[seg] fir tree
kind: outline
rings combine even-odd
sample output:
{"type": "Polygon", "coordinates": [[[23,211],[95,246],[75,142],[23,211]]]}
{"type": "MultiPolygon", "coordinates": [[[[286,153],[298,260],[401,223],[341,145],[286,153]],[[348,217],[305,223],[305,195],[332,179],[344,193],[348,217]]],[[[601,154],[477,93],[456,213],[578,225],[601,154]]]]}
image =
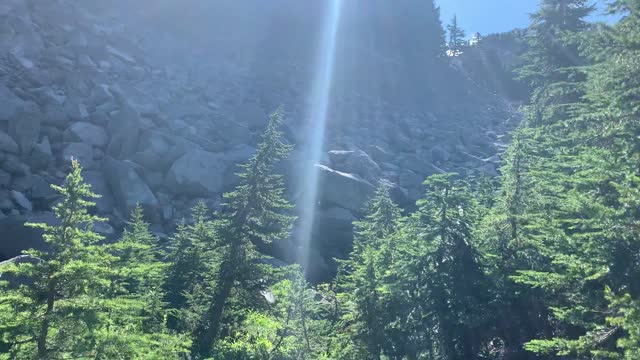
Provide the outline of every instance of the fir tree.
{"type": "Polygon", "coordinates": [[[448,32],[449,36],[448,47],[450,52],[453,56],[457,56],[462,53],[463,50],[467,43],[465,39],[466,35],[463,29],[459,27],[456,14],[454,15],[450,23],[447,27],[448,32]]]}
{"type": "Polygon", "coordinates": [[[48,247],[45,251],[31,249],[23,253],[33,260],[16,265],[9,264],[1,270],[24,280],[22,284],[4,289],[0,297],[3,314],[0,325],[0,332],[4,341],[10,345],[9,354],[11,358],[35,358],[42,359],[93,356],[94,330],[100,329],[99,313],[104,309],[103,295],[107,292],[113,259],[99,243],[103,238],[92,230],[92,223],[103,220],[89,213],[88,208],[94,205],[90,200],[97,197],[83,181],[80,166],[77,161],[73,161],[72,170],[62,186],[51,186],[62,195],[62,201],[52,209],[60,223],[56,226],[44,224],[27,224],[44,231],[44,239],[48,247]]]}
{"type": "Polygon", "coordinates": [[[103,315],[103,324],[96,346],[100,358],[172,358],[176,359],[188,354],[188,342],[185,337],[170,333],[165,326],[168,310],[164,298],[163,286],[165,280],[167,264],[162,262],[157,238],[149,230],[149,224],[145,222],[142,208],[138,206],[132,211],[130,229],[126,229],[121,239],[110,247],[110,252],[118,259],[112,263],[113,273],[109,292],[105,302],[107,309],[103,315]]]}
{"type": "Polygon", "coordinates": [[[390,299],[379,291],[382,286],[386,276],[384,269],[388,269],[393,263],[396,256],[396,250],[391,235],[396,231],[400,217],[400,209],[392,201],[387,186],[381,182],[375,196],[368,205],[364,220],[355,222],[355,231],[354,248],[348,260],[342,262],[341,266],[344,280],[340,285],[344,291],[343,295],[350,310],[345,321],[353,333],[354,340],[362,346],[358,352],[369,359],[380,359],[386,344],[385,328],[391,316],[391,310],[386,306],[390,299]]]}
{"type": "Polygon", "coordinates": [[[184,331],[192,330],[201,310],[195,304],[198,300],[194,298],[199,296],[209,287],[204,285],[208,280],[206,275],[215,269],[220,260],[218,249],[220,245],[215,229],[215,225],[209,215],[210,211],[203,202],[198,202],[192,210],[192,223],[188,224],[184,219],[179,226],[175,235],[171,237],[169,248],[165,258],[168,264],[166,281],[164,285],[168,305],[172,310],[168,320],[168,325],[173,329],[184,331]]]}
{"type": "Polygon", "coordinates": [[[258,263],[260,256],[256,249],[256,245],[269,243],[288,237],[293,219],[288,213],[292,207],[283,196],[284,188],[282,176],[273,174],[273,169],[277,162],[285,158],[292,148],[282,141],[282,134],[279,129],[283,119],[283,110],[278,110],[271,117],[256,153],[247,164],[242,165],[243,170],[239,175],[242,181],[233,192],[225,194],[225,210],[219,221],[219,235],[223,244],[221,249],[222,261],[215,275],[216,284],[210,305],[194,332],[194,355],[205,356],[209,354],[214,343],[219,337],[223,317],[233,291],[240,289],[258,291],[261,286],[259,281],[266,266],[258,263]]]}

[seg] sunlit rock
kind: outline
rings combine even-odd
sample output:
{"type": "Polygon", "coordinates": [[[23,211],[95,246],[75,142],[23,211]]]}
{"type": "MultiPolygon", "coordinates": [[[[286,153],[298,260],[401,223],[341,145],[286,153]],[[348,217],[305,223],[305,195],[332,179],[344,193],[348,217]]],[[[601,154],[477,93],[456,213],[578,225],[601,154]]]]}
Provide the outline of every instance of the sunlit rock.
{"type": "Polygon", "coordinates": [[[336,206],[356,212],[361,212],[367,200],[373,196],[375,189],[373,185],[356,175],[345,173],[335,170],[323,165],[316,164],[313,169],[318,172],[320,188],[319,202],[324,206],[336,206]]]}

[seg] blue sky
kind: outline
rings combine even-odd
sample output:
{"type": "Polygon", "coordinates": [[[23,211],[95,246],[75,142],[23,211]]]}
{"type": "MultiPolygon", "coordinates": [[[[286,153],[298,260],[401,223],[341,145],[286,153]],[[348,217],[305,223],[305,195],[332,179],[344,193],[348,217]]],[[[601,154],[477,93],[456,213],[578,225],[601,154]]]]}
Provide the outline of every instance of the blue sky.
{"type": "Polygon", "coordinates": [[[539,0],[435,0],[441,9],[441,17],[444,24],[448,24],[452,18],[453,14],[457,14],[459,23],[467,33],[469,35],[478,32],[484,35],[491,33],[508,31],[515,28],[523,28],[527,26],[529,22],[529,18],[528,14],[536,10],[538,6],[539,0]]]}

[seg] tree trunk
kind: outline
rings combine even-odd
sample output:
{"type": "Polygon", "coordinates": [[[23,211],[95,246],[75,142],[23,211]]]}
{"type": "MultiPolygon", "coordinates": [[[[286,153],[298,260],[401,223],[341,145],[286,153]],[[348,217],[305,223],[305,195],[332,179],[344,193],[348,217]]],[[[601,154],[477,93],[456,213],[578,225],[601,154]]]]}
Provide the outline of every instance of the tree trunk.
{"type": "Polygon", "coordinates": [[[38,359],[47,359],[47,344],[48,332],[50,324],[50,317],[54,309],[55,299],[55,291],[56,285],[54,280],[50,279],[49,278],[47,286],[47,299],[46,303],[47,307],[41,324],[39,333],[37,337],[37,347],[38,359]]]}

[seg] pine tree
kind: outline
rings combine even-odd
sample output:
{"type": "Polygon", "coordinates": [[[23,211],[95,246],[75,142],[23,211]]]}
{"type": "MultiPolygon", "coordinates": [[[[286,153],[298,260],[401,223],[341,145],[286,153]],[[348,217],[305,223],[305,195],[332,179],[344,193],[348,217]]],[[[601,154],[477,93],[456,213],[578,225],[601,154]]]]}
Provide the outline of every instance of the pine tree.
{"type": "Polygon", "coordinates": [[[113,273],[109,293],[105,302],[107,309],[103,315],[105,324],[100,331],[96,346],[100,358],[171,358],[176,359],[188,354],[188,341],[182,336],[175,335],[166,330],[167,305],[164,301],[163,287],[166,274],[167,263],[162,263],[157,239],[149,230],[149,224],[145,222],[142,208],[138,205],[131,214],[130,229],[126,229],[121,239],[110,247],[110,252],[118,259],[112,263],[113,273]]]}
{"type": "Polygon", "coordinates": [[[92,223],[103,220],[89,213],[88,208],[94,205],[89,199],[98,198],[82,180],[80,164],[73,160],[72,170],[62,186],[51,186],[62,195],[62,201],[54,207],[53,211],[60,223],[56,226],[44,224],[27,224],[44,231],[44,238],[48,250],[28,250],[23,253],[33,260],[16,265],[9,264],[1,270],[24,280],[21,284],[4,289],[0,297],[3,314],[0,318],[0,332],[4,341],[10,344],[9,357],[14,358],[34,358],[43,359],[93,356],[94,331],[101,327],[99,313],[104,309],[103,296],[107,291],[113,259],[99,243],[103,238],[92,230],[92,223]]]}
{"type": "Polygon", "coordinates": [[[284,188],[282,176],[273,174],[273,169],[276,163],[286,157],[292,147],[282,142],[282,134],[279,129],[284,116],[282,110],[277,110],[271,117],[256,153],[247,164],[242,165],[243,172],[239,174],[241,180],[235,191],[225,194],[226,204],[219,223],[219,236],[224,244],[221,249],[222,261],[215,275],[216,284],[210,305],[194,331],[193,355],[206,356],[210,353],[215,340],[219,339],[221,326],[229,300],[235,290],[258,291],[262,286],[260,280],[267,265],[260,265],[258,261],[260,256],[256,249],[256,244],[266,244],[288,237],[293,219],[288,213],[292,207],[283,196],[284,188]]]}
{"type": "Polygon", "coordinates": [[[216,284],[206,284],[209,280],[206,276],[220,263],[220,254],[218,250],[220,243],[215,229],[215,225],[209,215],[210,211],[203,202],[198,202],[192,210],[192,225],[183,220],[178,227],[176,234],[171,238],[166,260],[168,264],[166,281],[163,286],[166,294],[165,299],[172,310],[168,320],[169,327],[176,330],[185,331],[193,330],[195,320],[199,317],[202,310],[196,304],[199,296],[211,286],[216,284]]]}
{"type": "Polygon", "coordinates": [[[400,209],[393,203],[386,185],[382,183],[378,186],[376,195],[367,206],[365,219],[354,223],[355,227],[354,248],[348,260],[341,262],[342,281],[341,285],[346,303],[350,310],[345,321],[353,333],[353,340],[362,346],[359,352],[368,359],[380,359],[387,342],[385,334],[385,328],[392,315],[387,305],[390,299],[384,296],[380,291],[386,276],[384,269],[388,269],[392,264],[396,255],[396,250],[391,236],[397,229],[400,216],[400,209]]]}
{"type": "Polygon", "coordinates": [[[465,39],[466,35],[463,29],[459,27],[456,14],[454,15],[450,23],[447,27],[448,32],[449,36],[448,47],[450,52],[453,56],[457,56],[462,53],[463,50],[467,43],[465,39]]]}
{"type": "Polygon", "coordinates": [[[418,202],[419,210],[416,216],[422,230],[420,237],[429,243],[421,255],[432,273],[423,278],[424,300],[428,307],[425,315],[431,312],[437,327],[435,338],[438,351],[444,359],[464,359],[477,357],[482,343],[483,308],[486,301],[486,286],[483,273],[478,260],[478,254],[472,243],[471,234],[474,216],[474,202],[469,190],[468,184],[461,180],[453,180],[454,173],[447,175],[433,175],[424,182],[427,188],[426,197],[418,202]]]}

